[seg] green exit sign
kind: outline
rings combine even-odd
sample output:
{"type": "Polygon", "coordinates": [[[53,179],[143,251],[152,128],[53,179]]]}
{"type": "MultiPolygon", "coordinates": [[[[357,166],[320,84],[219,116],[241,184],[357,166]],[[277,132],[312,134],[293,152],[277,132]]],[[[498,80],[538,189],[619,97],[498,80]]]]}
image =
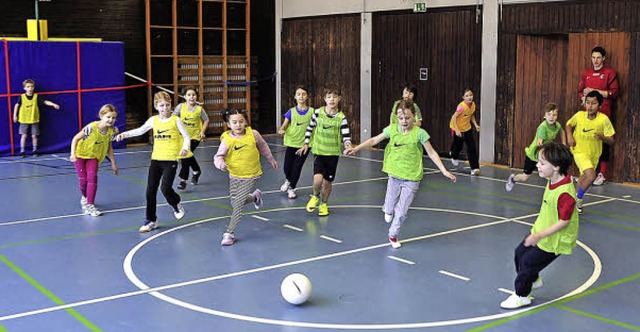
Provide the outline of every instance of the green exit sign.
{"type": "Polygon", "coordinates": [[[422,13],[427,12],[427,7],[426,3],[414,3],[413,10],[414,13],[422,13]]]}

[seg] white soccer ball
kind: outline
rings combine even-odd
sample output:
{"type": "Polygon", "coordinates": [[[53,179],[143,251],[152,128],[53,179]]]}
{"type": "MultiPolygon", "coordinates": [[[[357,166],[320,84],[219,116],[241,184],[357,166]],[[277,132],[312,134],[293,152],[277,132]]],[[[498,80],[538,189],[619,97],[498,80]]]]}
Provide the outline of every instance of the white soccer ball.
{"type": "Polygon", "coordinates": [[[294,273],[289,275],[285,277],[281,284],[281,293],[284,299],[288,302],[295,305],[299,305],[307,301],[311,295],[312,290],[312,286],[311,282],[308,277],[302,274],[298,273],[294,273]]]}

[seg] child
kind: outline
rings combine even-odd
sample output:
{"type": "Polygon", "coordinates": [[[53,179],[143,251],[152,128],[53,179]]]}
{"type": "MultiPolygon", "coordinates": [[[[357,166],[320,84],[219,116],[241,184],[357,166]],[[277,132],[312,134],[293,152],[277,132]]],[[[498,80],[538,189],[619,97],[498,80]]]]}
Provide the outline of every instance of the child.
{"type": "Polygon", "coordinates": [[[111,142],[113,137],[117,134],[117,128],[114,127],[117,115],[117,111],[115,107],[110,104],[103,105],[99,112],[100,121],[93,122],[85,126],[79,133],[75,135],[71,143],[71,150],[69,160],[74,163],[79,179],[79,185],[82,196],[80,201],[83,213],[88,214],[94,217],[100,216],[102,213],[96,209],[94,202],[97,190],[97,177],[98,167],[108,153],[114,175],[118,175],[118,170],[115,159],[111,142]]]}
{"type": "Polygon", "coordinates": [[[398,106],[396,115],[399,122],[397,125],[392,124],[384,129],[382,133],[369,139],[355,147],[345,149],[345,155],[353,155],[362,148],[371,147],[388,138],[390,142],[386,145],[383,166],[383,171],[389,174],[386,194],[383,209],[385,222],[391,223],[388,233],[389,240],[393,248],[400,248],[401,244],[398,239],[400,228],[407,217],[408,210],[417,192],[423,176],[423,151],[426,150],[430,158],[437,166],[444,176],[456,183],[456,177],[445,168],[438,155],[429,142],[430,135],[423,129],[414,125],[415,104],[410,101],[401,101],[398,106]]]}
{"type": "Polygon", "coordinates": [[[260,209],[263,205],[262,193],[259,188],[254,190],[257,180],[262,173],[260,161],[260,155],[266,157],[273,168],[277,170],[278,165],[263,137],[249,126],[246,111],[235,108],[235,110],[224,110],[222,115],[229,129],[221,135],[221,142],[218,150],[214,158],[214,164],[220,170],[229,172],[230,186],[230,199],[233,210],[230,220],[221,242],[222,246],[234,245],[235,239],[234,231],[241,220],[242,211],[245,204],[253,202],[256,209],[260,209]]]}
{"type": "Polygon", "coordinates": [[[288,110],[285,115],[285,119],[279,130],[278,134],[284,134],[284,145],[287,146],[285,156],[283,169],[285,174],[286,180],[280,188],[281,192],[287,192],[290,199],[294,199],[297,197],[296,188],[302,169],[308,155],[308,152],[299,155],[295,152],[303,146],[306,128],[307,128],[314,112],[313,108],[307,105],[308,97],[308,93],[306,88],[302,86],[298,86],[295,91],[295,98],[297,106],[288,110]]]}
{"type": "Polygon", "coordinates": [[[471,89],[467,88],[464,92],[462,102],[460,102],[450,121],[450,126],[453,139],[450,151],[451,161],[454,166],[458,166],[459,162],[458,158],[463,145],[467,144],[467,155],[471,170],[471,175],[480,175],[479,161],[471,125],[472,123],[478,133],[481,128],[477,123],[475,117],[476,106],[473,100],[473,93],[471,89]]]}
{"type": "Polygon", "coordinates": [[[562,254],[570,254],[575,246],[578,233],[578,215],[575,211],[576,201],[576,190],[567,171],[572,162],[572,155],[568,148],[555,142],[544,144],[538,153],[538,160],[537,167],[539,176],[548,180],[539,214],[530,232],[515,250],[515,264],[517,275],[515,282],[515,292],[499,305],[504,309],[514,309],[531,304],[531,299],[529,295],[532,290],[541,287],[543,283],[538,274],[553,261],[562,254]]]}
{"type": "MultiPolygon", "coordinates": [[[[194,87],[189,86],[184,89],[184,97],[187,102],[178,104],[172,114],[180,118],[190,135],[190,150],[192,154],[200,143],[202,139],[206,137],[205,133],[209,123],[209,118],[202,106],[196,105],[198,94],[194,87]]],[[[194,155],[181,159],[181,168],[179,174],[180,182],[177,189],[185,190],[187,186],[187,182],[189,175],[189,167],[193,170],[191,185],[197,185],[201,174],[201,169],[194,155]]]]}
{"type": "Polygon", "coordinates": [[[341,93],[338,87],[331,87],[325,88],[324,94],[324,98],[326,105],[315,110],[305,134],[304,145],[296,153],[300,155],[308,152],[310,145],[316,156],[314,163],[313,192],[306,206],[307,212],[313,212],[318,206],[318,216],[327,216],[329,212],[327,204],[331,191],[338,163],[339,156],[341,155],[341,142],[346,148],[351,147],[350,130],[346,117],[338,108],[341,97],[341,93]],[[323,198],[318,198],[321,193],[323,198]]]}
{"type": "Polygon", "coordinates": [[[171,97],[167,92],[161,91],[154,94],[154,106],[159,114],[151,117],[140,127],[117,135],[117,141],[141,135],[153,129],[153,149],[149,168],[146,193],[146,219],[138,231],[142,233],[148,232],[158,227],[157,222],[156,207],[157,201],[156,197],[159,185],[163,195],[173,210],[176,219],[182,219],[186,212],[180,203],[181,197],[173,190],[172,186],[177,170],[177,160],[181,157],[189,157],[190,137],[181,119],[171,114],[171,97]]]}
{"type": "Polygon", "coordinates": [[[59,105],[47,100],[40,100],[35,92],[35,82],[31,79],[27,79],[23,81],[23,87],[25,91],[21,96],[17,103],[15,104],[13,118],[14,123],[20,123],[19,132],[21,134],[20,147],[21,147],[20,154],[21,159],[25,157],[25,147],[28,133],[31,132],[32,138],[33,157],[38,156],[38,136],[40,132],[39,128],[40,116],[40,109],[45,105],[52,107],[57,110],[61,109],[59,105]]]}
{"type": "Polygon", "coordinates": [[[556,104],[552,102],[550,102],[545,105],[544,121],[538,126],[534,140],[525,150],[525,162],[523,172],[519,174],[511,174],[509,177],[505,187],[507,192],[510,192],[513,188],[516,182],[526,182],[536,167],[538,149],[544,144],[554,141],[559,133],[561,136],[562,143],[566,145],[566,139],[561,124],[556,121],[558,116],[558,108],[556,104]]]}
{"type": "Polygon", "coordinates": [[[584,110],[579,111],[567,121],[565,129],[567,133],[567,140],[568,144],[571,148],[575,162],[578,167],[580,172],[580,176],[578,180],[577,203],[578,212],[582,213],[583,196],[596,178],[595,169],[598,163],[603,147],[603,142],[609,144],[613,144],[615,131],[608,117],[598,111],[603,101],[603,97],[598,91],[591,91],[586,95],[585,100],[584,110]]]}
{"type": "Polygon", "coordinates": [[[422,123],[422,117],[420,109],[416,103],[417,97],[417,89],[414,85],[410,84],[406,84],[403,88],[402,98],[394,102],[394,103],[390,117],[390,124],[398,124],[396,113],[397,108],[400,102],[404,100],[406,101],[410,101],[414,103],[415,111],[415,115],[414,119],[416,127],[421,127],[422,123]]]}

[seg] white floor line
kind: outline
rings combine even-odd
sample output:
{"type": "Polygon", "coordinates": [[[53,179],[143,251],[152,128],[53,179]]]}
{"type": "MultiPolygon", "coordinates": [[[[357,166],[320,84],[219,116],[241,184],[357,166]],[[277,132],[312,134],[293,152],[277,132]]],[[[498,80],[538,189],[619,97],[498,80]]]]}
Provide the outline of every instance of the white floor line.
{"type": "Polygon", "coordinates": [[[252,215],[253,218],[258,219],[264,221],[269,221],[270,219],[260,216],[256,215],[252,215]]]}
{"type": "Polygon", "coordinates": [[[631,195],[625,195],[621,197],[625,198],[630,198],[633,196],[631,195]]]}
{"type": "Polygon", "coordinates": [[[498,291],[505,293],[510,294],[510,295],[516,293],[513,291],[508,289],[502,288],[498,288],[498,291]]]}
{"type": "Polygon", "coordinates": [[[388,258],[400,262],[410,265],[412,265],[416,264],[415,262],[404,259],[394,256],[389,255],[388,258]]]}
{"type": "Polygon", "coordinates": [[[457,274],[456,274],[443,270],[438,271],[438,272],[444,275],[446,275],[455,278],[465,281],[469,281],[471,279],[457,274]]]}
{"type": "Polygon", "coordinates": [[[328,236],[322,235],[321,234],[320,238],[324,238],[323,239],[337,243],[342,243],[342,241],[328,236]]]}
{"type": "Polygon", "coordinates": [[[293,230],[300,232],[303,232],[304,230],[300,228],[290,225],[286,224],[284,224],[283,227],[293,230]]]}

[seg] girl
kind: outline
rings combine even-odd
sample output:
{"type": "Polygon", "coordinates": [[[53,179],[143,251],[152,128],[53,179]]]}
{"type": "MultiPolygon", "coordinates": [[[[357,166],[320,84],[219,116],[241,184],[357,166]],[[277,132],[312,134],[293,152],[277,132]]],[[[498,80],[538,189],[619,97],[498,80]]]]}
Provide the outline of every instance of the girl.
{"type": "Polygon", "coordinates": [[[72,140],[69,160],[74,163],[79,179],[79,185],[82,197],[80,201],[83,213],[96,217],[103,214],[95,208],[94,202],[97,190],[97,177],[98,167],[108,153],[114,175],[118,175],[118,169],[115,159],[111,142],[114,135],[117,134],[117,128],[114,127],[117,115],[117,111],[115,107],[110,104],[103,105],[99,112],[100,121],[93,122],[85,126],[72,140]]]}
{"type": "Polygon", "coordinates": [[[544,112],[544,120],[538,127],[536,131],[536,135],[533,141],[525,150],[525,159],[523,172],[519,174],[511,174],[505,186],[506,191],[510,192],[513,188],[516,182],[526,182],[532,173],[536,168],[536,163],[538,162],[537,155],[539,148],[545,144],[554,141],[559,134],[564,145],[566,145],[566,139],[561,124],[557,122],[558,112],[558,105],[552,102],[550,102],[545,105],[544,112]]]}
{"type": "Polygon", "coordinates": [[[229,224],[222,238],[221,245],[226,246],[232,245],[235,241],[235,236],[234,232],[241,219],[242,210],[245,204],[253,202],[256,209],[260,209],[263,204],[261,189],[256,189],[251,193],[255,186],[257,180],[262,173],[260,161],[260,155],[266,157],[273,168],[277,170],[278,165],[265,141],[257,131],[248,126],[247,113],[243,110],[235,109],[233,110],[223,110],[223,118],[229,129],[221,135],[221,142],[218,150],[214,158],[214,165],[220,170],[229,172],[230,184],[230,196],[232,211],[229,224]]]}
{"type": "Polygon", "coordinates": [[[390,117],[390,124],[398,124],[398,122],[396,114],[397,108],[400,102],[404,100],[414,102],[415,112],[414,123],[417,127],[421,127],[422,123],[422,117],[420,109],[416,103],[417,97],[417,89],[414,85],[410,84],[406,84],[403,89],[402,99],[395,101],[392,110],[390,117]]]}
{"type": "Polygon", "coordinates": [[[397,108],[397,118],[400,124],[387,126],[381,134],[369,139],[355,147],[345,149],[344,154],[353,155],[362,148],[374,146],[386,139],[390,140],[385,149],[383,171],[389,174],[387,189],[383,209],[385,222],[391,223],[388,233],[390,244],[396,249],[401,247],[398,237],[402,224],[407,217],[407,213],[415,195],[418,190],[420,182],[423,176],[423,164],[422,157],[424,148],[430,158],[440,170],[444,176],[456,183],[456,177],[445,168],[438,155],[429,142],[430,135],[423,129],[414,125],[415,104],[409,101],[401,101],[397,108]]]}
{"type": "MultiPolygon", "coordinates": [[[[193,153],[200,143],[205,137],[205,132],[208,127],[209,119],[204,109],[196,103],[198,96],[197,92],[193,86],[187,86],[184,91],[184,97],[187,102],[178,104],[173,113],[174,116],[180,117],[188,132],[190,137],[190,151],[193,153]]],[[[180,182],[177,189],[183,190],[186,189],[189,172],[190,167],[193,171],[191,185],[197,185],[201,174],[201,169],[194,155],[181,159],[181,168],[179,174],[180,182]]]]}
{"type": "Polygon", "coordinates": [[[292,108],[286,113],[284,122],[280,128],[278,133],[284,135],[284,144],[287,148],[285,154],[284,164],[283,169],[285,174],[286,180],[280,188],[281,192],[288,192],[288,198],[293,199],[297,198],[296,188],[302,169],[308,155],[308,151],[297,156],[296,151],[304,145],[304,137],[306,129],[314,112],[313,108],[307,105],[308,95],[306,88],[302,86],[298,86],[295,91],[295,99],[297,103],[296,107],[292,108]]]}
{"type": "Polygon", "coordinates": [[[177,167],[177,160],[181,157],[190,157],[190,137],[182,121],[178,117],[171,115],[171,97],[167,92],[161,91],[154,94],[154,106],[159,114],[148,119],[141,127],[119,134],[115,140],[120,141],[127,138],[139,136],[153,129],[153,137],[154,143],[148,175],[146,195],[146,218],[139,231],[143,233],[157,228],[156,197],[159,186],[168,203],[173,208],[175,219],[182,219],[185,213],[180,201],[180,196],[173,190],[172,185],[175,178],[177,167]]]}
{"type": "Polygon", "coordinates": [[[479,162],[473,134],[471,124],[472,123],[478,133],[481,128],[477,123],[475,117],[476,106],[473,100],[473,93],[471,89],[467,88],[464,92],[462,99],[451,119],[450,126],[453,139],[450,151],[451,160],[453,165],[456,166],[459,164],[459,155],[462,148],[463,144],[467,144],[467,155],[471,170],[471,175],[480,175],[479,162]]]}

